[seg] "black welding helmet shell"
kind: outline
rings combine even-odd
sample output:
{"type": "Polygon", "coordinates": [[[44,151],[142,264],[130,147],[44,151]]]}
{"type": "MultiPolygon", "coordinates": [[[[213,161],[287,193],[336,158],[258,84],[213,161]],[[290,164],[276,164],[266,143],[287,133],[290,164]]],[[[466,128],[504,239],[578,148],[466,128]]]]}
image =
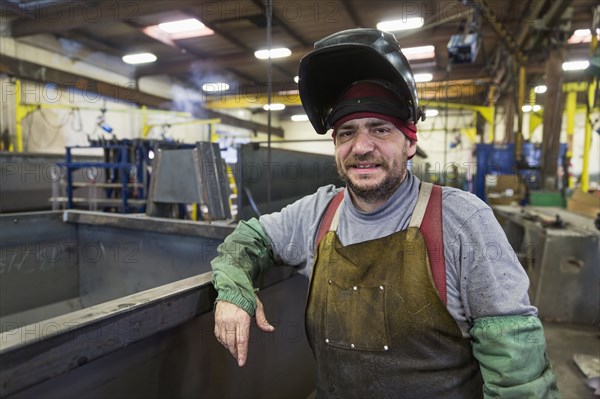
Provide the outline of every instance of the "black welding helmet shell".
{"type": "Polygon", "coordinates": [[[332,127],[327,118],[340,94],[352,83],[363,80],[384,80],[391,84],[406,107],[406,114],[403,119],[416,123],[422,116],[423,112],[419,107],[416,85],[412,71],[406,58],[402,53],[400,45],[392,34],[375,29],[365,28],[358,28],[338,32],[317,41],[314,46],[314,50],[302,58],[299,68],[299,92],[303,107],[311,123],[318,134],[324,134],[332,127]]]}

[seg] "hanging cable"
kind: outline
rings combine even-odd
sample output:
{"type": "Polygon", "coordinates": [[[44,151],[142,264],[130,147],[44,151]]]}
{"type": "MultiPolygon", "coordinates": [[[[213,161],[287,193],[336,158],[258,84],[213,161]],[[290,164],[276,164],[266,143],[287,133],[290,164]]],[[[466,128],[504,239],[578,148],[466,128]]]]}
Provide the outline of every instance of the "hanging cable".
{"type": "Polygon", "coordinates": [[[267,59],[267,92],[268,97],[267,124],[267,139],[268,143],[267,154],[267,205],[270,210],[271,203],[272,180],[271,151],[271,122],[272,112],[271,108],[272,94],[272,60],[271,56],[272,40],[272,0],[265,0],[265,8],[267,27],[267,51],[269,55],[267,59]]]}

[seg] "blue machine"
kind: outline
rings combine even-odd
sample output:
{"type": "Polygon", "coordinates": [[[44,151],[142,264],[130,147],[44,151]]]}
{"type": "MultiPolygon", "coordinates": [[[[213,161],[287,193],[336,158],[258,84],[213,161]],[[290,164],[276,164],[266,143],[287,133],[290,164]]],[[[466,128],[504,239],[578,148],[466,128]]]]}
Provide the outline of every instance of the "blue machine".
{"type": "MultiPolygon", "coordinates": [[[[539,185],[541,178],[540,172],[542,151],[540,144],[526,142],[528,143],[523,143],[522,153],[524,164],[518,166],[515,157],[514,144],[479,144],[476,146],[477,170],[474,187],[474,194],[486,202],[485,189],[485,181],[486,175],[497,175],[518,174],[521,178],[523,182],[529,190],[540,189],[539,185]]],[[[563,159],[566,152],[566,144],[562,143],[560,146],[558,164],[559,166],[563,165],[563,159]]]]}
{"type": "Polygon", "coordinates": [[[56,164],[66,169],[66,183],[67,209],[75,208],[74,192],[77,186],[74,180],[74,173],[80,169],[88,174],[86,183],[103,189],[104,195],[96,201],[105,212],[111,209],[118,209],[120,213],[141,212],[145,211],[150,175],[147,166],[152,164],[153,154],[160,148],[193,148],[195,145],[161,141],[136,139],[132,140],[126,139],[114,140],[97,140],[91,141],[89,146],[66,147],[65,162],[56,164]],[[81,149],[83,148],[102,148],[104,153],[103,161],[95,162],[91,161],[85,162],[73,161],[72,149],[81,149]],[[96,181],[102,178],[102,182],[96,181]]]}

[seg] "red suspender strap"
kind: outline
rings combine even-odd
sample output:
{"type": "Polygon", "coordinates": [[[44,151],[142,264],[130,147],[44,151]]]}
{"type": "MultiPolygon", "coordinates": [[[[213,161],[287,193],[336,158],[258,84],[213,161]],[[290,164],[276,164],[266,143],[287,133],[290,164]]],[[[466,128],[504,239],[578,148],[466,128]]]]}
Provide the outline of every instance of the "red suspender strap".
{"type": "Polygon", "coordinates": [[[341,190],[333,197],[327,207],[322,220],[318,233],[314,248],[315,254],[319,244],[322,239],[329,229],[333,220],[333,218],[338,207],[343,199],[345,190],[341,190]]]}
{"type": "Polygon", "coordinates": [[[432,274],[435,286],[444,304],[447,304],[446,277],[444,249],[442,225],[442,208],[441,187],[434,184],[421,226],[420,230],[424,238],[427,249],[432,274]]]}
{"type": "MultiPolygon", "coordinates": [[[[444,304],[447,304],[446,285],[446,276],[442,224],[441,186],[434,185],[432,191],[420,229],[426,245],[433,278],[435,286],[444,304]]],[[[315,253],[320,242],[329,229],[336,211],[344,196],[344,189],[335,195],[330,202],[324,214],[322,222],[319,229],[315,246],[315,253]]]]}

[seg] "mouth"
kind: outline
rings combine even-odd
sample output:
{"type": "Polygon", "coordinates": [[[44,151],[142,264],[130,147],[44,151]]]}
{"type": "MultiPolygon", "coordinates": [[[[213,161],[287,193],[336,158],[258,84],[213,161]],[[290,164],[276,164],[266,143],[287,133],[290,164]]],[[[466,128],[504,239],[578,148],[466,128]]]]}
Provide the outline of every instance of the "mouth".
{"type": "Polygon", "coordinates": [[[368,173],[372,172],[381,168],[381,164],[380,163],[370,162],[359,162],[351,165],[350,164],[350,168],[355,171],[359,173],[368,173]]]}

